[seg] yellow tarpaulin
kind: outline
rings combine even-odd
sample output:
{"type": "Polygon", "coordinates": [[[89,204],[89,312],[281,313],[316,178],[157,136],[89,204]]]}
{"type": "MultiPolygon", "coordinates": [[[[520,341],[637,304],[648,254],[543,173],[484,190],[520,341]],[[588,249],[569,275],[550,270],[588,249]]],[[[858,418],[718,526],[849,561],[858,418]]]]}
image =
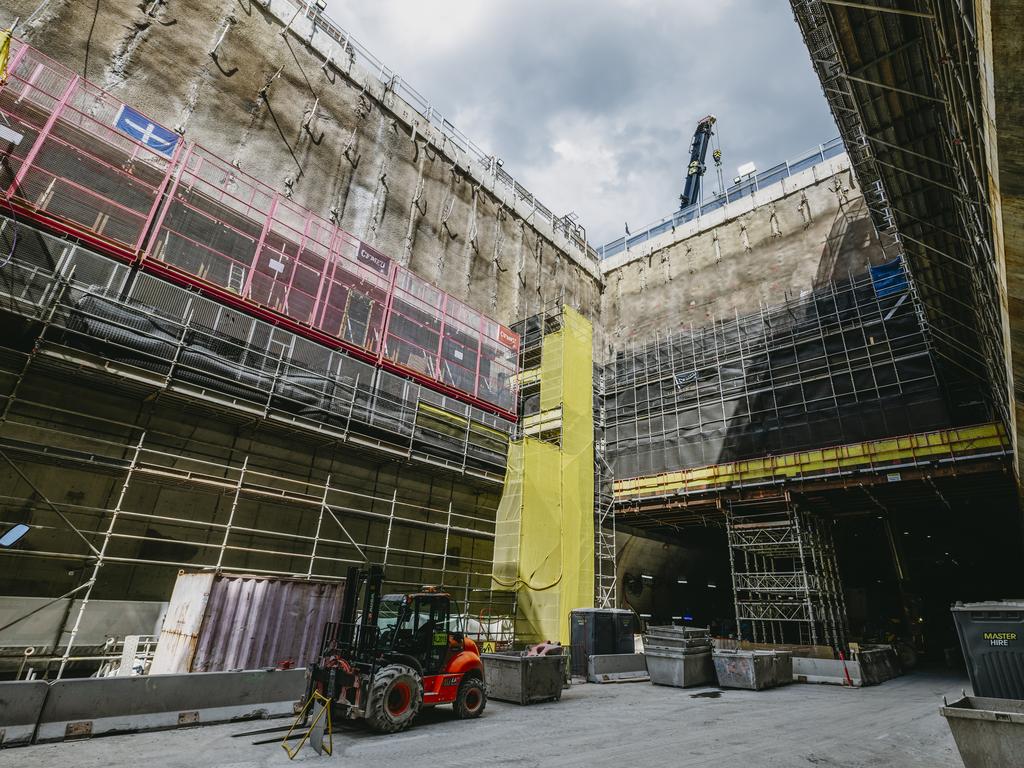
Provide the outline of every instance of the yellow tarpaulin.
{"type": "Polygon", "coordinates": [[[10,52],[10,45],[12,34],[12,28],[5,30],[0,30],[0,84],[5,83],[8,75],[8,68],[10,52]]]}
{"type": "Polygon", "coordinates": [[[563,310],[563,329],[544,338],[540,371],[540,411],[561,409],[560,444],[527,437],[510,444],[506,483],[498,511],[493,572],[496,588],[517,591],[517,639],[526,643],[550,639],[569,643],[568,614],[573,608],[594,606],[594,472],[592,390],[592,329],[587,320],[569,308],[563,310]]]}

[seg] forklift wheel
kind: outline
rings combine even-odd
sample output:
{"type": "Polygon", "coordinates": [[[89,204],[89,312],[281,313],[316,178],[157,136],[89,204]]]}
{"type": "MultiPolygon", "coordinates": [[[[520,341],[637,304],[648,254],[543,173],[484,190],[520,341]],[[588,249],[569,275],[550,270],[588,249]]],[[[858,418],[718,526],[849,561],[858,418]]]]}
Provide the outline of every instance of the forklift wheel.
{"type": "Polygon", "coordinates": [[[479,717],[485,709],[487,699],[484,684],[480,679],[473,677],[464,680],[459,689],[457,697],[454,703],[454,711],[459,719],[469,719],[479,717]]]}
{"type": "Polygon", "coordinates": [[[369,695],[369,703],[365,718],[370,727],[380,732],[393,733],[407,728],[415,717],[422,705],[423,689],[421,677],[413,668],[405,665],[394,664],[382,668],[374,674],[369,695]]]}

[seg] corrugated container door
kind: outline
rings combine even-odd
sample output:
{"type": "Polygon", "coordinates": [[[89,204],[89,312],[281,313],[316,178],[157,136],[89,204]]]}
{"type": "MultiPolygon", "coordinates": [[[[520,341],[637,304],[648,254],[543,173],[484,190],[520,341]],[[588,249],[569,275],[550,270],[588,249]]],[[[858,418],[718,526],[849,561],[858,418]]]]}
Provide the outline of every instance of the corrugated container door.
{"type": "Polygon", "coordinates": [[[336,620],[340,609],[342,582],[328,582],[266,578],[244,575],[220,574],[214,579],[190,671],[205,672],[276,667],[284,664],[300,668],[317,656],[322,629],[325,623],[336,620]]]}

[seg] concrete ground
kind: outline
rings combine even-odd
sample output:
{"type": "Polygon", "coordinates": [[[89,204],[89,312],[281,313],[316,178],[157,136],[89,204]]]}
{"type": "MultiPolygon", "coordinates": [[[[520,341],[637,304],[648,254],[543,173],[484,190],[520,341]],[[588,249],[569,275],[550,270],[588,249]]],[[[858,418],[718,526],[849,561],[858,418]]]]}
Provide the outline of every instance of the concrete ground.
{"type": "MultiPolygon", "coordinates": [[[[641,683],[573,686],[559,702],[523,707],[492,701],[479,721],[457,722],[448,708],[425,712],[409,732],[393,736],[376,735],[349,725],[335,735],[335,755],[332,759],[305,748],[294,761],[323,765],[467,767],[496,766],[557,766],[561,768],[604,766],[738,766],[742,768],[847,768],[870,766],[893,768],[942,768],[962,765],[946,724],[938,711],[945,693],[952,701],[968,683],[966,679],[946,674],[916,673],[870,688],[854,690],[830,686],[798,684],[761,692],[735,691],[704,688],[680,690],[641,683]]],[[[232,738],[232,734],[283,724],[279,721],[260,721],[103,738],[0,751],[0,766],[100,768],[131,766],[247,768],[288,765],[287,756],[278,744],[252,745],[256,737],[232,738]]]]}

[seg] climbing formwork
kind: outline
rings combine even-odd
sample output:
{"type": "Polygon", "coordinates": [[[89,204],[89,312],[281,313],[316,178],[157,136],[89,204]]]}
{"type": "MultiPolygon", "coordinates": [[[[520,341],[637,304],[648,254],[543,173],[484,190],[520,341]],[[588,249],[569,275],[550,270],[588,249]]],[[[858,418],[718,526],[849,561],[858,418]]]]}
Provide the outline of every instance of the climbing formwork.
{"type": "Polygon", "coordinates": [[[514,420],[517,336],[504,326],[437,288],[328,219],[311,211],[197,143],[189,142],[20,40],[13,39],[7,77],[0,84],[0,115],[19,140],[0,149],[0,195],[10,211],[54,232],[68,235],[101,253],[216,300],[322,346],[345,351],[352,357],[424,384],[437,392],[514,420]]]}

